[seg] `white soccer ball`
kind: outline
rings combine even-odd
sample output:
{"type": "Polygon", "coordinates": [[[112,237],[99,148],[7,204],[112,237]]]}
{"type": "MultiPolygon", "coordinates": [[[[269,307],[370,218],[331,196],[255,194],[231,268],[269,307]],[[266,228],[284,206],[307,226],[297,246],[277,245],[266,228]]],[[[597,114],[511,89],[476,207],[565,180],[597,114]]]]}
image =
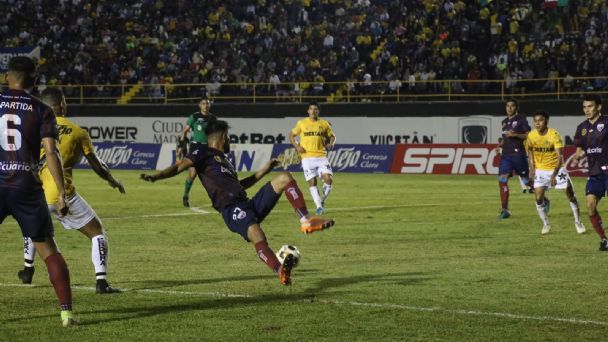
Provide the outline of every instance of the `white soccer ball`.
{"type": "Polygon", "coordinates": [[[276,255],[279,261],[280,261],[282,265],[284,261],[287,256],[291,254],[294,258],[294,263],[293,267],[295,268],[299,263],[301,256],[300,252],[296,246],[290,245],[283,245],[276,253],[276,255]]]}

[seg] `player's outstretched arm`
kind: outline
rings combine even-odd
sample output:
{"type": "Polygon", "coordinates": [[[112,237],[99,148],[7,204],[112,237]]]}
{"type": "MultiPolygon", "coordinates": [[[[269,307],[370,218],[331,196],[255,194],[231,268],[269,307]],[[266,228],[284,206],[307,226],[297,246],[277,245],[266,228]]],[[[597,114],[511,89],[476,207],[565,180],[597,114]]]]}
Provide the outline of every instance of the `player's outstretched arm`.
{"type": "Polygon", "coordinates": [[[277,158],[273,158],[265,164],[262,168],[257,171],[252,175],[241,180],[240,181],[241,186],[246,189],[252,186],[256,183],[278,165],[281,164],[277,158]]]}
{"type": "Polygon", "coordinates": [[[59,191],[58,208],[61,215],[67,215],[69,208],[65,196],[65,188],[63,171],[61,157],[56,145],[56,140],[50,137],[41,138],[48,168],[59,191]]]}
{"type": "Polygon", "coordinates": [[[114,178],[108,166],[101,160],[98,157],[98,156],[93,152],[86,155],[85,156],[88,162],[96,174],[101,178],[105,180],[114,188],[118,188],[120,193],[125,194],[125,190],[123,184],[118,180],[114,178]]]}
{"type": "Polygon", "coordinates": [[[170,178],[186,170],[195,164],[188,158],[184,158],[179,163],[172,165],[161,171],[157,173],[153,174],[143,174],[145,173],[140,174],[140,179],[150,182],[154,182],[161,179],[170,178]]]}

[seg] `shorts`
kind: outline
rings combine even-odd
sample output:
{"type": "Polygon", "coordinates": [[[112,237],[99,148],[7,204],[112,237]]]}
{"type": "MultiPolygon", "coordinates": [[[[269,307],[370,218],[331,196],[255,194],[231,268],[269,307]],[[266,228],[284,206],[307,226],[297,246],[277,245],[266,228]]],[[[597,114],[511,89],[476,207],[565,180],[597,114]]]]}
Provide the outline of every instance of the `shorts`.
{"type": "MultiPolygon", "coordinates": [[[[536,170],[535,173],[534,184],[534,188],[540,188],[542,187],[547,188],[551,188],[550,181],[551,175],[553,174],[553,170],[536,170]]],[[[570,179],[565,167],[561,167],[556,177],[556,182],[555,189],[567,189],[570,179]]]]}
{"type": "Polygon", "coordinates": [[[65,229],[81,229],[95,218],[99,219],[92,208],[78,193],[74,193],[68,200],[69,211],[68,214],[62,217],[59,213],[56,204],[48,205],[48,209],[54,216],[63,225],[65,229]]]}
{"type": "Polygon", "coordinates": [[[189,145],[187,153],[182,154],[185,156],[191,153],[200,147],[207,147],[207,144],[205,143],[191,142],[189,145]]]}
{"type": "Polygon", "coordinates": [[[252,198],[224,208],[221,213],[227,226],[231,231],[240,235],[247,241],[249,241],[247,233],[250,226],[254,224],[260,224],[274,207],[278,200],[280,195],[276,193],[269,182],[256,193],[256,195],[252,198]]]}
{"type": "Polygon", "coordinates": [[[54,237],[54,232],[51,218],[46,203],[45,197],[42,189],[30,190],[7,188],[0,188],[0,224],[7,216],[12,215],[18,223],[24,237],[29,237],[36,242],[41,242],[50,237],[54,237]]]}
{"type": "Polygon", "coordinates": [[[512,175],[514,171],[523,178],[528,178],[529,172],[528,160],[526,155],[513,154],[511,155],[503,155],[500,160],[499,169],[498,175],[506,174],[510,176],[512,175]]]}
{"type": "Polygon", "coordinates": [[[333,173],[327,157],[313,157],[309,158],[302,158],[302,166],[304,174],[305,180],[308,181],[316,177],[321,177],[321,175],[326,174],[333,175],[333,173]]]}
{"type": "Polygon", "coordinates": [[[599,199],[605,196],[606,192],[608,189],[608,176],[604,174],[599,174],[601,175],[590,176],[587,178],[586,191],[586,195],[595,195],[599,199]]]}

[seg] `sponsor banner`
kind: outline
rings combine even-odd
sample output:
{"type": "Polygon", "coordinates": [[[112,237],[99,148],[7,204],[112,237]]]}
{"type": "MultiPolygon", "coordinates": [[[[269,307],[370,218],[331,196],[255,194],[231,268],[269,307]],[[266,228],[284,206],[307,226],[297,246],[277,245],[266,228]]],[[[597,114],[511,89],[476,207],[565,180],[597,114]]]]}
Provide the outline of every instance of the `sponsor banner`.
{"type": "MultiPolygon", "coordinates": [[[[124,143],[103,142],[93,144],[95,148],[97,156],[108,165],[109,169],[131,169],[152,170],[156,169],[161,149],[161,144],[124,143]]],[[[90,168],[84,155],[76,166],[78,168],[90,168]]]]}
{"type": "Polygon", "coordinates": [[[0,72],[6,72],[8,69],[8,62],[12,57],[24,55],[33,58],[40,59],[40,47],[9,47],[11,48],[4,47],[0,47],[0,72]]]}
{"type": "MultiPolygon", "coordinates": [[[[496,144],[501,134],[501,122],[505,116],[468,116],[464,112],[461,117],[386,117],[382,118],[360,117],[334,117],[326,118],[330,123],[340,143],[348,144],[394,145],[399,144],[496,144]]],[[[107,118],[101,117],[74,117],[73,120],[87,130],[95,142],[114,141],[162,144],[166,143],[175,144],[185,125],[186,115],[182,118],[120,117],[107,118]]],[[[230,125],[230,138],[232,144],[288,144],[290,131],[301,117],[287,117],[283,118],[226,118],[230,125]]],[[[566,144],[571,144],[576,126],[585,119],[581,116],[551,117],[551,126],[561,133],[566,144]]]]}
{"type": "Polygon", "coordinates": [[[481,144],[410,144],[406,145],[396,145],[394,159],[391,169],[392,173],[447,174],[498,174],[498,168],[499,156],[496,150],[497,145],[481,144]]]}
{"type": "MultiPolygon", "coordinates": [[[[373,173],[389,173],[392,162],[395,146],[391,145],[357,145],[337,144],[332,151],[328,151],[328,160],[334,172],[350,172],[373,173]]],[[[281,156],[285,165],[289,165],[285,170],[297,172],[302,171],[299,155],[293,146],[289,144],[282,144],[280,145],[275,145],[272,154],[275,158],[281,156]]]]}
{"type": "Polygon", "coordinates": [[[574,158],[576,150],[576,146],[566,146],[564,149],[564,155],[565,165],[568,172],[570,176],[587,177],[588,173],[588,162],[586,156],[577,161],[574,158]]]}

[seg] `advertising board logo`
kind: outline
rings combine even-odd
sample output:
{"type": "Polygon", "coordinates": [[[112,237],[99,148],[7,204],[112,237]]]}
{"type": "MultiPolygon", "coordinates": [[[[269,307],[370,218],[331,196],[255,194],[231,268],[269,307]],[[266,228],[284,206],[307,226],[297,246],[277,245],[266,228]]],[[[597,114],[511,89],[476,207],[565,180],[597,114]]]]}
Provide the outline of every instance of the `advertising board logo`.
{"type": "Polygon", "coordinates": [[[491,119],[487,118],[483,118],[469,118],[459,119],[459,143],[468,144],[483,144],[488,143],[489,129],[491,123],[491,119]]]}

